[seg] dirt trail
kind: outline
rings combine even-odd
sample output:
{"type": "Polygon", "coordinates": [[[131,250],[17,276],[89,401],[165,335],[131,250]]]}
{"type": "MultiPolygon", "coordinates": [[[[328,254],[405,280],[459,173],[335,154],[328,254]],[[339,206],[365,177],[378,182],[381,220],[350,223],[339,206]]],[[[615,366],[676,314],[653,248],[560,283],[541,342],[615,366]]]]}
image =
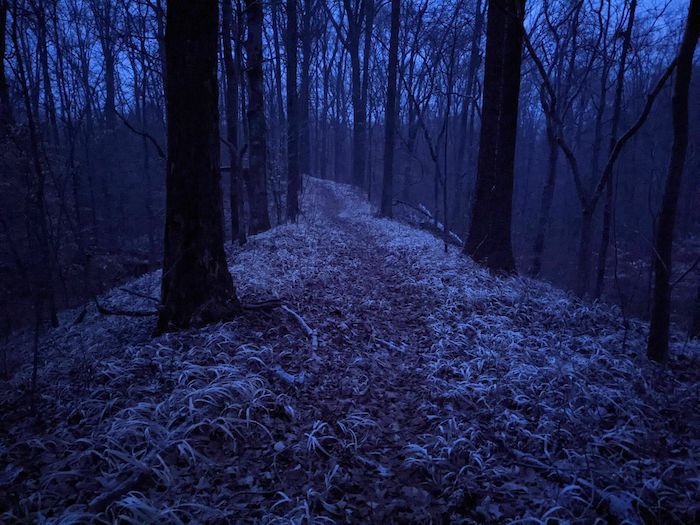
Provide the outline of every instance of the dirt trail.
{"type": "MultiPolygon", "coordinates": [[[[411,256],[387,247],[380,232],[351,206],[359,200],[345,200],[325,185],[318,184],[310,210],[314,226],[306,234],[319,236],[318,251],[311,260],[334,270],[332,280],[322,272],[299,283],[298,311],[319,334],[318,362],[311,363],[308,378],[294,396],[300,419],[324,423],[330,457],[321,451],[316,466],[320,475],[332,470],[335,463],[339,465],[341,476],[334,480],[335,490],[346,494],[345,503],[368,513],[354,519],[370,519],[380,522],[401,518],[402,512],[415,519],[428,510],[431,497],[423,487],[427,479],[405,464],[406,448],[432,426],[425,363],[434,338],[428,318],[441,301],[435,290],[414,285],[420,277],[411,256]],[[415,497],[423,500],[416,506],[415,497]]],[[[302,443],[309,428],[301,428],[298,438],[302,443]]]]}

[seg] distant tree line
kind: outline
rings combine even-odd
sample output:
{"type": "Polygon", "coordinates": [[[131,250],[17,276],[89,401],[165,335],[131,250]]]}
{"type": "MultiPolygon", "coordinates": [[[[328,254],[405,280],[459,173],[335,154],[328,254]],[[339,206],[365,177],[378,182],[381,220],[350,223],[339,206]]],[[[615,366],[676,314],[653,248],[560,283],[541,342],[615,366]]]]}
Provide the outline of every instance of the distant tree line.
{"type": "Polygon", "coordinates": [[[186,325],[235,312],[238,308],[225,264],[223,239],[238,243],[283,221],[297,221],[304,174],[351,183],[378,205],[382,216],[406,217],[415,208],[428,211],[432,230],[447,240],[451,232],[464,239],[464,252],[496,271],[541,276],[584,296],[616,301],[626,313],[652,317],[651,357],[665,358],[673,288],[679,294],[679,319],[689,320],[695,303],[695,333],[700,325],[700,282],[697,259],[700,242],[700,179],[682,174],[698,172],[697,105],[689,104],[690,94],[699,92],[693,57],[697,40],[698,2],[645,5],[633,0],[448,0],[444,2],[352,0],[202,0],[169,3],[159,0],[0,0],[0,165],[3,189],[0,199],[0,276],[5,327],[23,323],[27,312],[39,312],[55,323],[58,309],[83,301],[119,280],[165,263],[161,327],[186,325]],[[213,280],[196,291],[182,288],[202,267],[213,280]],[[183,242],[193,243],[208,259],[182,259],[183,242]],[[183,275],[169,269],[186,263],[183,275]]]}

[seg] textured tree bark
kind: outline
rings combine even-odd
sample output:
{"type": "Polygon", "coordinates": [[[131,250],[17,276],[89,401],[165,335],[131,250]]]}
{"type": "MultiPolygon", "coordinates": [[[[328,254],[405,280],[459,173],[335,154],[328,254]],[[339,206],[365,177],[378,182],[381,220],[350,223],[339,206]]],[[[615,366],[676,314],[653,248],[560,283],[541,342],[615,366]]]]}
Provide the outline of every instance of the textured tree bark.
{"type": "Polygon", "coordinates": [[[247,113],[249,140],[249,166],[247,180],[251,217],[249,233],[256,234],[270,229],[268,205],[266,166],[267,162],[267,134],[264,110],[264,89],[262,28],[263,20],[263,6],[261,0],[245,0],[247,17],[248,37],[245,44],[247,52],[248,102],[247,113]]]}
{"type": "Polygon", "coordinates": [[[512,250],[511,231],[514,156],[516,139],[522,46],[522,23],[524,15],[525,1],[489,0],[487,28],[487,40],[484,82],[484,97],[474,206],[469,234],[465,247],[465,253],[495,272],[514,273],[516,269],[512,250]]]}
{"type": "Polygon", "coordinates": [[[677,207],[688,142],[688,132],[689,122],[688,111],[690,82],[693,64],[693,57],[700,33],[700,0],[691,0],[689,8],[687,22],[677,61],[677,69],[672,102],[672,110],[674,137],[662,204],[659,216],[655,240],[655,256],[653,260],[654,276],[654,285],[652,309],[647,354],[650,359],[661,362],[668,358],[671,300],[672,246],[677,207]]]}
{"type": "Polygon", "coordinates": [[[220,184],[219,147],[218,82],[217,76],[218,0],[198,0],[186,2],[171,2],[167,9],[165,42],[166,50],[168,142],[166,216],[161,304],[158,326],[159,332],[201,325],[230,318],[241,310],[228,269],[224,249],[223,203],[220,184]]]}
{"type": "Polygon", "coordinates": [[[398,39],[400,19],[400,0],[391,0],[391,28],[389,50],[387,98],[385,110],[385,133],[383,177],[381,204],[381,216],[388,217],[393,217],[393,176],[397,112],[397,80],[398,58],[398,39]]]}
{"type": "Polygon", "coordinates": [[[286,80],[288,124],[287,143],[288,170],[287,175],[287,220],[293,222],[297,220],[299,209],[298,197],[299,193],[299,146],[298,142],[299,134],[298,126],[297,87],[297,0],[287,0],[287,37],[286,41],[287,55],[287,76],[286,80]]]}
{"type": "MultiPolygon", "coordinates": [[[[232,242],[236,241],[241,245],[246,242],[242,184],[238,132],[239,110],[239,72],[235,62],[231,42],[236,36],[237,30],[233,30],[233,11],[231,0],[222,0],[222,21],[223,55],[226,80],[226,116],[227,138],[230,160],[230,182],[229,197],[231,213],[231,228],[232,242]]],[[[238,19],[235,23],[241,23],[238,19]]]]}

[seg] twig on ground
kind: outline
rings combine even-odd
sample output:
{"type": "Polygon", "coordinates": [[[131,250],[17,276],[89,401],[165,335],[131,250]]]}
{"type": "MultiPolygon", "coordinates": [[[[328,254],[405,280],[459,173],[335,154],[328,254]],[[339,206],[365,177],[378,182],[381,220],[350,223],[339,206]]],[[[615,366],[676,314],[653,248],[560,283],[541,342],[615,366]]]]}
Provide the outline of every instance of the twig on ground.
{"type": "Polygon", "coordinates": [[[154,301],[157,303],[160,303],[160,299],[156,297],[146,294],[124,287],[120,287],[119,290],[120,290],[133,295],[154,301]]]}
{"type": "Polygon", "coordinates": [[[312,357],[316,359],[316,351],[318,347],[318,338],[315,330],[312,329],[300,315],[290,308],[285,305],[281,305],[281,308],[293,317],[297,322],[310,340],[312,353],[312,357]]]}
{"type": "Polygon", "coordinates": [[[281,299],[271,299],[265,301],[253,303],[243,303],[241,306],[243,310],[252,311],[268,311],[277,308],[281,306],[281,299]]]}
{"type": "Polygon", "coordinates": [[[117,309],[109,309],[104,307],[100,304],[95,296],[94,301],[97,309],[100,314],[105,315],[119,316],[136,317],[147,317],[159,315],[157,311],[133,311],[117,309]]]}

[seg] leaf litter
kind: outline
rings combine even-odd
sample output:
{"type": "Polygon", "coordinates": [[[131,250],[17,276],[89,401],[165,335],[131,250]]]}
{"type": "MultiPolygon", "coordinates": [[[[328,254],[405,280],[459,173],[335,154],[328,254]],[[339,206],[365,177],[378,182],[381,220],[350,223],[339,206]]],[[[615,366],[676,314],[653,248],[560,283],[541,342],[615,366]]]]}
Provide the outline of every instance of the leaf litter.
{"type": "MultiPolygon", "coordinates": [[[[239,521],[265,523],[594,523],[690,523],[700,521],[700,349],[674,332],[671,361],[665,368],[648,362],[644,356],[646,325],[634,320],[625,323],[616,309],[604,304],[582,302],[544,283],[525,278],[495,278],[429,233],[402,223],[376,218],[370,206],[350,186],[307,178],[300,224],[282,226],[252,238],[245,247],[229,248],[230,266],[242,300],[258,301],[278,297],[286,308],[248,312],[233,321],[153,338],[154,319],[103,316],[90,305],[81,324],[72,323],[79,311],[63,312],[61,326],[42,335],[38,416],[28,415],[31,333],[17,335],[7,349],[17,370],[0,387],[0,522],[35,521],[45,523],[214,523],[239,521]]],[[[156,271],[99,298],[105,308],[153,309],[147,297],[158,296],[160,273],[156,271]]]]}

